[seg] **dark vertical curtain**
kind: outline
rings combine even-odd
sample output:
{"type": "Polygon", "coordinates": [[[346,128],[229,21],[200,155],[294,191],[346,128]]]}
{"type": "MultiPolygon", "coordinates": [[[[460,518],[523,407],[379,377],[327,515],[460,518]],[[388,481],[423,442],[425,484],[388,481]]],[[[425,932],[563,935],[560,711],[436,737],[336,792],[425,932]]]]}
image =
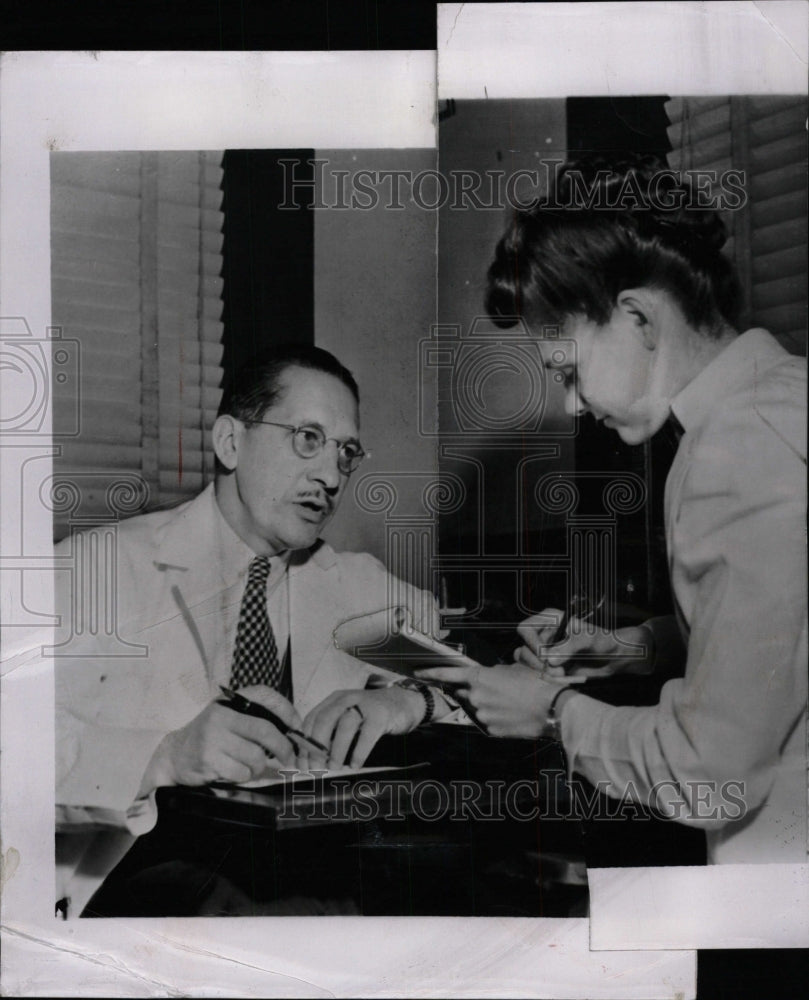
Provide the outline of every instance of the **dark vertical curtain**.
{"type": "Polygon", "coordinates": [[[229,150],[225,152],[223,188],[224,230],[224,362],[225,376],[252,355],[273,344],[289,342],[314,343],[314,312],[313,305],[314,265],[314,169],[308,162],[315,156],[312,149],[287,149],[283,150],[229,150]]]}

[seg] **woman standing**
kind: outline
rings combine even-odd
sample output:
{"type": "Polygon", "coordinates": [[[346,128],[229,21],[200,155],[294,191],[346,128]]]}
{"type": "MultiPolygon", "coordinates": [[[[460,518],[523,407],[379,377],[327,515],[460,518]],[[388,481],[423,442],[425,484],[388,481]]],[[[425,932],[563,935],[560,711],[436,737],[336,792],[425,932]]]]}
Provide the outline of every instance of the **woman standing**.
{"type": "Polygon", "coordinates": [[[545,365],[565,378],[567,412],[590,413],[632,445],[648,440],[670,418],[682,435],[666,486],[666,539],[678,625],[687,649],[685,675],[664,684],[656,707],[613,707],[557,682],[569,656],[586,648],[605,656],[618,653],[621,632],[573,639],[548,651],[547,614],[525,622],[520,630],[524,643],[511,666],[422,671],[423,678],[460,681],[462,693],[492,735],[536,737],[553,731],[561,737],[571,768],[616,798],[634,797],[673,819],[706,829],[709,862],[799,862],[807,860],[807,766],[806,741],[807,663],[805,505],[806,365],[762,329],[737,332],[738,287],[730,264],[721,253],[726,231],[717,213],[700,205],[701,197],[656,161],[646,158],[616,163],[595,160],[566,164],[547,200],[519,214],[500,241],[489,274],[488,311],[505,326],[520,316],[537,336],[551,323],[576,349],[568,354],[548,351],[545,365]]]}

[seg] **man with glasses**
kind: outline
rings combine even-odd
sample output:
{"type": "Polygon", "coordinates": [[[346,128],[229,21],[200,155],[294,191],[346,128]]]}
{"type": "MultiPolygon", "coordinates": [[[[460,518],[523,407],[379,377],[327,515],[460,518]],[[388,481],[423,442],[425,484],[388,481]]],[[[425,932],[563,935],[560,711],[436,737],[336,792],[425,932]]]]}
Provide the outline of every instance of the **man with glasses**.
{"type": "Polygon", "coordinates": [[[268,760],[282,767],[360,766],[382,733],[405,733],[449,709],[426,685],[364,689],[370,673],[366,665],[335,648],[332,632],[343,619],[406,603],[418,628],[435,633],[438,623],[434,599],[389,576],[380,563],[365,553],[336,553],[318,538],[337,508],[350,477],[365,456],[359,440],[358,390],[352,375],[331,354],[313,347],[289,346],[246,365],[226,387],[212,434],[217,466],[215,483],[181,507],[128,519],[118,529],[117,621],[119,638],[132,645],[132,656],[109,656],[88,637],[86,657],[57,660],[57,801],[60,826],[102,819],[137,836],[155,823],[154,791],[160,786],[249,781],[265,772],[268,760]],[[220,695],[223,688],[271,710],[277,722],[238,711],[220,695]]]}

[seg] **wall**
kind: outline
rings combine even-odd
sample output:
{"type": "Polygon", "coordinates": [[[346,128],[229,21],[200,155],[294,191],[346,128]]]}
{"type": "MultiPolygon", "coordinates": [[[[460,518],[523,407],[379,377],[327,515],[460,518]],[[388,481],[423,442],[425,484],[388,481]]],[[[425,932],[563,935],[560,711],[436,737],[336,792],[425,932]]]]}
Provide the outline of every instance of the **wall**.
{"type": "MultiPolygon", "coordinates": [[[[376,206],[368,209],[315,208],[315,344],[335,353],[353,372],[360,386],[362,442],[371,455],[352,479],[344,502],[324,536],[337,548],[367,550],[388,563],[385,514],[363,511],[353,495],[369,474],[387,479],[396,495],[396,515],[424,516],[422,489],[436,473],[436,440],[418,434],[419,341],[429,335],[436,311],[436,215],[411,201],[407,183],[401,183],[400,209],[390,208],[390,184],[381,184],[376,206]]],[[[318,174],[320,204],[334,205],[337,196],[333,171],[431,170],[436,166],[435,150],[317,150],[316,156],[329,162],[318,174]]],[[[429,568],[419,558],[398,570],[410,580],[430,587],[429,568]]],[[[424,201],[430,199],[425,186],[424,201]]]]}
{"type": "Polygon", "coordinates": [[[573,422],[565,415],[562,388],[545,374],[535,337],[517,330],[500,331],[485,318],[484,303],[487,271],[517,202],[527,203],[544,194],[554,169],[550,162],[566,159],[566,101],[558,100],[483,100],[448,102],[439,130],[439,163],[443,175],[482,177],[473,208],[468,197],[449,202],[439,215],[439,322],[458,329],[458,356],[467,359],[448,369],[441,384],[442,475],[456,476],[464,484],[465,502],[441,518],[441,553],[452,604],[474,609],[477,623],[502,622],[513,646],[513,624],[553,600],[547,591],[548,573],[542,576],[543,587],[534,586],[535,556],[557,544],[549,535],[564,528],[562,516],[545,511],[534,501],[534,486],[544,475],[574,468],[573,422]],[[465,423],[458,408],[459,396],[468,399],[465,423]],[[508,180],[519,176],[523,179],[510,190],[508,180]],[[476,424],[473,404],[479,405],[480,421],[476,424]]]}

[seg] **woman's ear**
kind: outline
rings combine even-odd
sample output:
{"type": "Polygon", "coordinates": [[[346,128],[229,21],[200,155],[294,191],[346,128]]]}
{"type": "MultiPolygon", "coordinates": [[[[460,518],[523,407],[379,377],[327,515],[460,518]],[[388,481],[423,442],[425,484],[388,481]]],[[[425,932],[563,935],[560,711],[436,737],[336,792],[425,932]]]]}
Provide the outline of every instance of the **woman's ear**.
{"type": "Polygon", "coordinates": [[[225,468],[231,471],[236,468],[238,461],[239,442],[245,426],[234,417],[228,414],[217,416],[212,431],[212,442],[216,456],[225,468]]]}
{"type": "Polygon", "coordinates": [[[623,290],[618,297],[616,307],[636,328],[643,339],[643,346],[650,351],[654,351],[657,347],[660,335],[660,310],[659,293],[654,289],[640,288],[623,290]]]}

